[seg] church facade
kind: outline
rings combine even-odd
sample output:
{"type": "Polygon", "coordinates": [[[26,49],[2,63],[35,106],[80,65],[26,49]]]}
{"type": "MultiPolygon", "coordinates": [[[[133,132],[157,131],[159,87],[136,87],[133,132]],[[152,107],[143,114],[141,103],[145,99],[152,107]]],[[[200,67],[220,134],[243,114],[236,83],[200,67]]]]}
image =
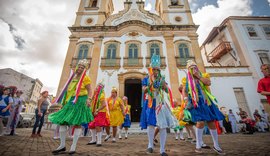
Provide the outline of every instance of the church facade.
{"type": "Polygon", "coordinates": [[[124,9],[116,14],[112,14],[114,10],[114,5],[112,0],[81,0],[74,25],[68,28],[71,32],[70,41],[58,89],[58,95],[68,78],[72,68],[74,68],[80,59],[87,59],[89,62],[89,67],[88,74],[92,81],[92,90],[98,82],[103,80],[105,84],[105,89],[106,95],[108,98],[112,87],[118,87],[118,96],[127,96],[131,105],[131,116],[138,117],[131,120],[137,121],[140,115],[142,90],[141,89],[141,81],[147,74],[152,54],[160,55],[161,59],[161,71],[172,90],[174,99],[180,100],[180,95],[178,90],[181,80],[185,75],[186,61],[190,59],[195,60],[202,71],[205,70],[203,64],[197,39],[198,37],[196,31],[198,27],[193,22],[189,5],[188,0],[156,0],[155,9],[155,14],[144,9],[145,3],[140,0],[126,0],[124,3],[124,9]]]}

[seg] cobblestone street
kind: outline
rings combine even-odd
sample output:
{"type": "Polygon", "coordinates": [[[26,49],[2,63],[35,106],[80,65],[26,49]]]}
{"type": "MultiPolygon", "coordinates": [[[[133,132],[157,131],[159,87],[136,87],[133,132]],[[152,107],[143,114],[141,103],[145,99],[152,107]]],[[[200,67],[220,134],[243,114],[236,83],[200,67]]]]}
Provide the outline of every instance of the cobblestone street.
{"type": "MultiPolygon", "coordinates": [[[[0,155],[3,156],[38,156],[52,155],[51,151],[57,148],[59,144],[59,140],[55,140],[52,138],[53,134],[53,130],[43,130],[43,137],[37,138],[30,138],[31,129],[18,129],[18,136],[0,136],[0,155]]],[[[120,155],[128,155],[132,156],[136,155],[139,156],[143,155],[147,155],[145,151],[147,146],[147,135],[143,134],[131,134],[127,140],[123,139],[113,143],[109,140],[110,141],[103,143],[103,147],[98,147],[91,145],[86,145],[90,138],[88,137],[81,137],[78,142],[77,151],[76,155],[88,155],[92,156],[101,155],[113,156],[120,155]]],[[[270,155],[270,133],[256,133],[253,135],[233,134],[225,135],[220,135],[220,144],[223,149],[227,155],[247,156],[245,155],[254,156],[263,156],[270,155]]],[[[174,140],[174,134],[169,134],[168,137],[166,149],[167,149],[167,153],[171,156],[205,155],[217,155],[214,151],[210,149],[206,149],[203,154],[196,154],[194,151],[195,146],[188,142],[178,140],[174,140]]],[[[204,137],[205,142],[212,147],[212,142],[211,137],[208,135],[204,137]]],[[[159,155],[159,145],[157,145],[155,149],[153,154],[147,154],[150,155],[159,155]]],[[[66,146],[68,151],[72,142],[71,143],[71,139],[67,139],[66,146]]],[[[66,152],[60,155],[68,155],[66,152]]]]}

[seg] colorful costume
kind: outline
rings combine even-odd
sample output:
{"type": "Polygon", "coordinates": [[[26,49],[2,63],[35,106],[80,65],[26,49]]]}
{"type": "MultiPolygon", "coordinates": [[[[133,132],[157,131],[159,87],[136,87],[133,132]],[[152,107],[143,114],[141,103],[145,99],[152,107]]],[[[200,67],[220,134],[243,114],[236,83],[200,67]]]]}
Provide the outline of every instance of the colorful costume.
{"type": "MultiPolygon", "coordinates": [[[[217,102],[216,98],[210,93],[209,87],[203,83],[207,83],[207,79],[201,80],[203,78],[208,78],[209,80],[209,74],[202,74],[199,70],[196,64],[193,60],[188,60],[187,63],[187,81],[185,86],[185,90],[187,94],[187,97],[185,97],[187,103],[186,107],[189,111],[191,113],[191,117],[192,121],[196,123],[196,147],[195,152],[197,152],[202,153],[201,149],[204,143],[202,138],[203,132],[204,129],[200,127],[203,126],[205,121],[212,126],[214,126],[214,121],[224,120],[224,116],[220,111],[217,106],[216,107],[217,102]]],[[[214,151],[218,153],[219,154],[224,154],[220,147],[219,148],[218,139],[218,134],[216,129],[209,129],[211,135],[214,143],[214,148],[213,146],[214,151]]]]}
{"type": "Polygon", "coordinates": [[[91,82],[90,78],[86,74],[87,69],[88,65],[88,61],[85,59],[79,61],[76,70],[76,74],[72,72],[71,76],[70,76],[59,96],[57,97],[55,102],[59,102],[62,98],[62,102],[63,106],[62,109],[55,113],[48,116],[49,120],[56,124],[60,124],[59,134],[60,132],[60,138],[61,142],[58,148],[51,153],[56,154],[62,151],[66,151],[65,143],[67,126],[65,125],[74,126],[74,132],[73,141],[70,150],[69,154],[74,154],[79,137],[81,134],[81,124],[87,124],[92,121],[94,117],[93,117],[91,109],[87,105],[88,94],[87,86],[90,86],[91,82]],[[79,80],[75,79],[77,74],[79,80]]]}
{"type": "Polygon", "coordinates": [[[130,112],[131,106],[129,105],[124,105],[124,109],[125,113],[124,124],[123,122],[122,127],[126,127],[130,128],[131,124],[130,116],[130,112]]]}
{"type": "Polygon", "coordinates": [[[80,125],[88,123],[92,121],[93,120],[93,116],[91,112],[91,109],[86,105],[86,101],[88,97],[87,95],[87,91],[85,87],[86,85],[90,85],[91,83],[89,76],[85,76],[82,83],[80,92],[79,94],[77,103],[74,104],[73,101],[75,97],[75,91],[78,81],[79,80],[72,80],[68,87],[68,90],[66,95],[66,99],[63,99],[65,104],[62,109],[55,113],[49,115],[49,120],[51,121],[55,124],[64,125],[80,125]]]}
{"type": "MultiPolygon", "coordinates": [[[[190,113],[191,113],[192,122],[205,121],[212,121],[217,120],[217,121],[225,119],[224,118],[224,116],[220,111],[216,105],[217,101],[216,99],[210,92],[206,85],[205,85],[197,79],[194,79],[192,75],[188,73],[187,77],[186,88],[188,96],[188,101],[187,108],[188,108],[190,113]]],[[[206,74],[201,74],[202,77],[206,78],[210,75],[206,74]]]]}
{"type": "Polygon", "coordinates": [[[147,151],[152,154],[154,148],[153,143],[155,127],[156,125],[159,129],[160,133],[160,154],[166,155],[165,151],[165,147],[166,139],[167,135],[166,128],[175,128],[178,124],[178,122],[171,111],[172,97],[168,88],[165,81],[165,77],[161,76],[160,71],[160,55],[153,55],[151,59],[151,67],[147,70],[149,71],[149,75],[143,79],[142,84],[143,88],[145,88],[146,95],[142,97],[145,97],[142,110],[140,122],[141,129],[147,129],[148,139],[149,142],[147,151]],[[153,70],[158,70],[158,74],[154,75],[153,70]]]}
{"type": "MultiPolygon", "coordinates": [[[[97,115],[94,117],[94,121],[93,121],[89,124],[89,128],[92,129],[96,127],[96,126],[101,127],[106,127],[110,125],[109,119],[109,115],[107,111],[107,109],[106,107],[104,108],[103,109],[98,111],[97,115]]],[[[91,108],[92,106],[93,113],[101,107],[103,102],[105,101],[105,94],[103,88],[101,92],[101,93],[95,96],[95,92],[92,100],[91,108]]]]}
{"type": "Polygon", "coordinates": [[[118,126],[122,125],[124,121],[124,117],[121,110],[120,105],[122,105],[122,99],[118,97],[114,100],[114,99],[110,97],[110,98],[107,99],[107,103],[109,108],[110,116],[110,126],[118,126]]]}
{"type": "Polygon", "coordinates": [[[10,116],[10,112],[8,109],[6,112],[2,112],[2,110],[6,108],[10,103],[13,103],[13,101],[12,97],[11,97],[7,95],[1,95],[0,98],[0,118],[3,117],[5,117],[10,116]]]}

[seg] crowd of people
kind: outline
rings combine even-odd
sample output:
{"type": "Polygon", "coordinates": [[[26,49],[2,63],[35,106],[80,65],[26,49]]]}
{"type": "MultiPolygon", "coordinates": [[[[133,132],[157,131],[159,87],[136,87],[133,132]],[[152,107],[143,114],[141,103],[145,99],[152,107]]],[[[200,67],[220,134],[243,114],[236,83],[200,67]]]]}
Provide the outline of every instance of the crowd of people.
{"type": "MultiPolygon", "coordinates": [[[[148,144],[146,150],[147,153],[154,153],[154,144],[159,142],[155,137],[159,134],[160,149],[159,151],[162,156],[168,156],[165,150],[167,135],[167,129],[173,128],[175,135],[175,139],[185,140],[195,144],[195,153],[204,153],[203,149],[211,148],[203,142],[203,134],[210,134],[214,144],[212,149],[220,155],[224,155],[225,153],[219,144],[218,137],[218,133],[237,133],[241,131],[245,134],[253,134],[256,130],[260,132],[269,131],[269,115],[263,109],[261,114],[257,109],[253,114],[254,120],[244,111],[240,107],[236,116],[230,108],[228,113],[218,107],[217,99],[211,92],[209,87],[211,83],[209,74],[201,72],[194,61],[190,60],[187,63],[186,77],[182,79],[179,89],[179,93],[180,101],[173,99],[171,90],[165,80],[165,76],[161,74],[160,65],[160,57],[154,54],[151,60],[151,66],[148,70],[148,74],[142,81],[143,101],[142,110],[140,118],[140,127],[147,130],[148,144]],[[184,128],[187,133],[187,139],[184,135],[184,128]],[[237,114],[241,120],[237,120],[237,114]]],[[[53,124],[57,124],[54,135],[54,139],[60,139],[60,145],[51,153],[58,154],[66,150],[66,134],[73,138],[72,144],[69,150],[69,154],[75,154],[78,140],[81,135],[87,136],[89,130],[91,133],[91,138],[87,144],[90,145],[102,146],[102,136],[104,131],[106,134],[104,141],[111,139],[114,144],[118,133],[118,139],[122,139],[122,131],[124,127],[125,140],[128,138],[128,129],[131,125],[130,107],[127,96],[119,97],[117,88],[113,87],[111,90],[111,94],[107,99],[104,91],[105,83],[99,82],[92,92],[90,77],[86,75],[88,64],[88,60],[80,60],[75,70],[71,74],[60,94],[53,103],[62,103],[62,108],[51,113],[47,117],[47,128],[53,124]]],[[[4,88],[0,98],[0,134],[3,134],[3,127],[2,118],[9,116],[9,118],[6,130],[10,135],[14,135],[19,114],[21,110],[22,100],[20,97],[23,93],[19,90],[15,91],[15,95],[11,95],[8,88],[4,88]]],[[[44,119],[48,113],[48,91],[43,91],[38,101],[37,107],[35,111],[36,118],[31,137],[42,137],[41,130],[44,123],[44,119]]],[[[265,87],[270,81],[264,80],[259,82],[258,92],[269,97],[269,93],[265,87]]],[[[264,72],[265,78],[269,78],[269,66],[267,66],[268,72],[264,72]]],[[[266,71],[264,65],[262,71],[266,71]]]]}

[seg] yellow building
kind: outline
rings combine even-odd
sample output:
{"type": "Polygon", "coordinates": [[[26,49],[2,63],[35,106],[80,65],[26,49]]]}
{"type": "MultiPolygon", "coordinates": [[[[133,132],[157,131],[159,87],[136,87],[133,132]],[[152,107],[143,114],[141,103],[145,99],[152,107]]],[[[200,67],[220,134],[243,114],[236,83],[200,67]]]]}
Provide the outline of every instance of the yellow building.
{"type": "Polygon", "coordinates": [[[187,59],[193,59],[197,62],[200,69],[204,71],[203,62],[200,53],[199,46],[197,40],[198,36],[196,32],[198,26],[194,24],[192,18],[188,0],[156,0],[154,13],[144,10],[145,3],[140,0],[126,0],[124,3],[124,9],[116,14],[112,14],[114,10],[114,5],[112,0],[81,0],[74,25],[68,28],[71,32],[69,45],[58,89],[58,95],[67,80],[71,69],[77,64],[78,60],[85,58],[89,61],[90,68],[88,74],[92,80],[92,89],[102,78],[106,84],[105,88],[106,94],[109,97],[111,88],[115,85],[119,90],[119,96],[127,96],[131,105],[131,114],[133,121],[137,121],[140,115],[141,103],[141,80],[147,73],[147,67],[149,67],[151,55],[155,54],[160,55],[162,63],[162,74],[166,75],[166,80],[171,88],[174,98],[181,99],[178,90],[180,79],[186,75],[184,71],[187,59]]]}

